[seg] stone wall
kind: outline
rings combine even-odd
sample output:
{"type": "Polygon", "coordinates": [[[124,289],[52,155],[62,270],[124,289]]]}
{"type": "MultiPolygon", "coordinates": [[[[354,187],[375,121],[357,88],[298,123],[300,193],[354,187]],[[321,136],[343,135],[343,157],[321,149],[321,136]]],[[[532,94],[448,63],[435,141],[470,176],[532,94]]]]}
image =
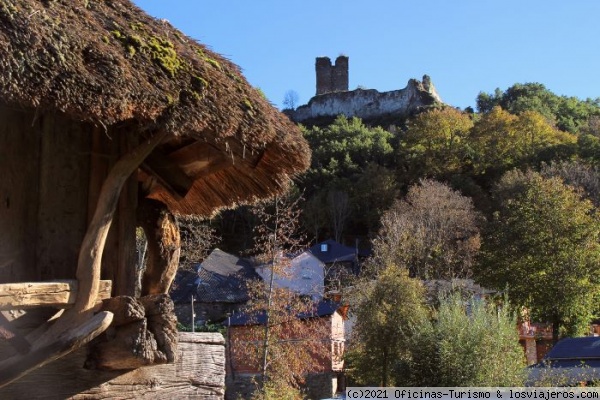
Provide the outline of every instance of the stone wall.
{"type": "Polygon", "coordinates": [[[331,64],[331,60],[327,57],[317,57],[315,67],[316,73],[316,95],[319,95],[328,93],[348,91],[349,77],[349,60],[347,56],[338,56],[334,65],[331,64]]]}
{"type": "Polygon", "coordinates": [[[367,90],[359,89],[351,91],[328,93],[313,97],[307,105],[300,106],[292,113],[291,118],[296,122],[304,122],[317,119],[342,115],[349,117],[358,117],[365,120],[377,118],[387,115],[393,115],[404,119],[425,107],[433,105],[442,101],[428,76],[424,76],[422,81],[414,79],[409,80],[406,88],[394,91],[382,92],[372,89],[367,90]]]}

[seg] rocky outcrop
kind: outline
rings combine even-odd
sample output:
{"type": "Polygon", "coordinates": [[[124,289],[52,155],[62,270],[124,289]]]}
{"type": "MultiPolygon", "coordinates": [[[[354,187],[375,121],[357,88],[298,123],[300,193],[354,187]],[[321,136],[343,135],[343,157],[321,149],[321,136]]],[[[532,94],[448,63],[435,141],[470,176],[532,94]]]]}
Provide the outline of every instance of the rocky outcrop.
{"type": "Polygon", "coordinates": [[[394,91],[382,92],[372,89],[358,89],[351,91],[328,93],[313,97],[308,104],[299,107],[288,114],[294,122],[303,123],[331,118],[341,115],[349,117],[358,117],[364,120],[371,120],[383,117],[393,117],[404,119],[428,107],[443,103],[429,77],[425,75],[422,81],[415,79],[409,80],[406,88],[394,91]]]}

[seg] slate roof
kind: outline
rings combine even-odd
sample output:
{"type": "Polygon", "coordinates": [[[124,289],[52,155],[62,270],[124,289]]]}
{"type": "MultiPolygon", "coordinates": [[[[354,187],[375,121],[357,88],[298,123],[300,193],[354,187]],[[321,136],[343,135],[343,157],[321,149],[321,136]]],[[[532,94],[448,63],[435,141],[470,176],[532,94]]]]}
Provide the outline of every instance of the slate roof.
{"type": "MultiPolygon", "coordinates": [[[[233,314],[229,320],[225,320],[222,325],[227,326],[263,325],[266,321],[266,315],[264,311],[252,314],[246,313],[241,313],[233,314]]],[[[332,315],[340,308],[341,304],[327,299],[316,303],[312,312],[298,314],[297,317],[301,319],[306,319],[320,317],[324,317],[332,315]]]]}
{"type": "Polygon", "coordinates": [[[218,249],[214,249],[211,253],[202,263],[198,271],[197,300],[201,302],[243,303],[249,299],[246,286],[246,282],[257,279],[261,279],[254,269],[249,261],[235,256],[218,249]]]}
{"type": "Polygon", "coordinates": [[[191,296],[194,295],[194,299],[196,299],[196,289],[199,282],[199,278],[196,271],[178,270],[170,293],[172,299],[175,304],[188,303],[191,301],[191,296]]]}
{"type": "Polygon", "coordinates": [[[318,259],[325,264],[337,262],[355,261],[356,257],[356,250],[355,248],[343,245],[331,239],[320,242],[309,248],[309,251],[318,259]],[[320,247],[324,244],[327,245],[327,251],[322,251],[320,247]]]}
{"type": "Polygon", "coordinates": [[[566,338],[559,341],[546,355],[543,359],[550,360],[560,360],[575,359],[579,360],[590,359],[596,359],[600,360],[600,337],[593,337],[566,338]]]}
{"type": "Polygon", "coordinates": [[[183,303],[190,302],[192,294],[195,301],[210,303],[245,303],[249,298],[247,291],[246,284],[249,280],[261,279],[254,269],[249,261],[225,252],[216,248],[202,263],[196,266],[196,272],[188,271],[179,271],[176,276],[174,287],[170,294],[175,303],[183,303]]]}

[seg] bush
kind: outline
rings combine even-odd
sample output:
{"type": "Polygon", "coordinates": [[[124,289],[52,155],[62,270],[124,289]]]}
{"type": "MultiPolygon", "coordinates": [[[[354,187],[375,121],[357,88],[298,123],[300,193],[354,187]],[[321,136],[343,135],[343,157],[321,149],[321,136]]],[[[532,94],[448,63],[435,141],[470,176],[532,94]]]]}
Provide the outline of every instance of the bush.
{"type": "Polygon", "coordinates": [[[419,333],[415,335],[411,344],[411,361],[399,366],[399,373],[406,378],[404,385],[449,387],[472,386],[522,386],[525,379],[525,364],[524,353],[519,343],[515,317],[508,312],[508,307],[497,308],[480,300],[472,298],[465,302],[458,294],[441,300],[436,320],[422,326],[419,333]]]}

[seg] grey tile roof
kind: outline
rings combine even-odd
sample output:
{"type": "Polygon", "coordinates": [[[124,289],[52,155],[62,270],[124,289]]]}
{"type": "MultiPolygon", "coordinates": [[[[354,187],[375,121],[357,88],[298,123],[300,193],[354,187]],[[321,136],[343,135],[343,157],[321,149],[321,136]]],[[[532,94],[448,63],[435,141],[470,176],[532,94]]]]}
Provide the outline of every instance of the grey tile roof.
{"type": "Polygon", "coordinates": [[[336,262],[355,261],[357,256],[357,252],[355,248],[343,245],[333,240],[329,239],[318,243],[308,249],[312,254],[322,262],[326,264],[336,262]],[[326,251],[322,251],[322,244],[326,247],[326,251]]]}

